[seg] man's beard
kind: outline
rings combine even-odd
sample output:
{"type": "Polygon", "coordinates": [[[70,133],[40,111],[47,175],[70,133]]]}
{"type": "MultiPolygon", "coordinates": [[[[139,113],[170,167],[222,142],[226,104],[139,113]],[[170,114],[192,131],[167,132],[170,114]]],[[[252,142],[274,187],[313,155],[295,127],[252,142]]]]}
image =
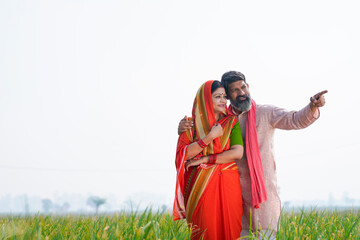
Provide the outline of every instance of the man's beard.
{"type": "Polygon", "coordinates": [[[250,94],[248,95],[243,94],[245,95],[241,96],[237,96],[237,98],[233,101],[231,98],[230,101],[231,104],[237,111],[242,112],[246,112],[250,110],[251,108],[251,98],[250,94]],[[240,100],[240,98],[244,98],[242,97],[247,98],[244,100],[240,100]]]}

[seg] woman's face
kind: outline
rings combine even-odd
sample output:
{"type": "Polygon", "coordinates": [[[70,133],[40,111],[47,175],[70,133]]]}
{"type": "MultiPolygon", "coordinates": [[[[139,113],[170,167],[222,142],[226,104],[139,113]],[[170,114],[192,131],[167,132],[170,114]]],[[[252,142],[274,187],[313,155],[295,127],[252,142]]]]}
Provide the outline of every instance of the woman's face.
{"type": "Polygon", "coordinates": [[[225,90],[223,87],[218,87],[212,94],[212,99],[213,103],[214,111],[215,114],[220,113],[226,113],[226,104],[227,102],[225,90]]]}

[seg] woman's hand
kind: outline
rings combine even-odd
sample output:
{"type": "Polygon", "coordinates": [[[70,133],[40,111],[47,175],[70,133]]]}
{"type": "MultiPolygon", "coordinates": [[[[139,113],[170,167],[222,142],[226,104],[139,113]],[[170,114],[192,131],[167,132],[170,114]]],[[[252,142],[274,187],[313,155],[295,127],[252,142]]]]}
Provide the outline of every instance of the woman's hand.
{"type": "Polygon", "coordinates": [[[189,168],[189,167],[196,166],[198,166],[203,163],[207,163],[207,157],[201,157],[200,159],[196,158],[190,159],[186,161],[185,166],[187,172],[189,168]]]}
{"type": "Polygon", "coordinates": [[[214,139],[223,135],[223,129],[221,125],[221,124],[216,123],[212,128],[210,131],[210,133],[209,133],[213,139],[214,139]]]}
{"type": "MultiPolygon", "coordinates": [[[[223,129],[221,125],[219,124],[215,124],[207,135],[201,139],[204,143],[205,145],[209,145],[214,139],[223,135],[223,129]]],[[[198,144],[197,142],[194,142],[190,144],[187,150],[187,160],[192,159],[197,155],[203,151],[203,147],[198,144]]],[[[179,127],[179,134],[181,130],[184,127],[187,120],[186,121],[185,118],[180,122],[179,127]]]]}

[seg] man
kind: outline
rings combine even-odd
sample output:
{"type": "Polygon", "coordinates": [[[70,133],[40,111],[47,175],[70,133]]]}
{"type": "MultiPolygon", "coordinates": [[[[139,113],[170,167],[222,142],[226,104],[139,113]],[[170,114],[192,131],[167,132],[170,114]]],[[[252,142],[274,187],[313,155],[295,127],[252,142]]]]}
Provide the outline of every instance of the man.
{"type": "MultiPolygon", "coordinates": [[[[242,236],[248,236],[251,223],[253,233],[257,232],[261,238],[266,237],[274,240],[278,226],[281,208],[281,204],[277,188],[276,164],[275,163],[273,145],[273,135],[276,128],[288,130],[305,128],[313,123],[319,116],[319,107],[324,106],[325,102],[324,95],[327,91],[323,91],[310,98],[310,103],[299,111],[289,111],[270,105],[257,105],[251,98],[249,90],[249,86],[243,74],[236,71],[230,71],[223,74],[221,81],[225,88],[227,96],[230,101],[229,113],[235,115],[240,123],[244,144],[245,151],[242,159],[237,163],[239,171],[243,201],[242,236]]],[[[185,118],[180,122],[178,131],[181,133],[192,126],[192,123],[185,118]]]]}

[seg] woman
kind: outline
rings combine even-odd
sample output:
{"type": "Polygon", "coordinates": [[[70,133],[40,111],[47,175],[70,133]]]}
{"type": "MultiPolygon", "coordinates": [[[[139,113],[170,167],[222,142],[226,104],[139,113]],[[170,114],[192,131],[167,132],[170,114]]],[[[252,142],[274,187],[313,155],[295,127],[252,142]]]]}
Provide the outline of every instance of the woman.
{"type": "Polygon", "coordinates": [[[241,230],[242,204],[241,189],[236,160],[241,159],[243,152],[243,144],[240,127],[235,117],[227,114],[225,90],[219,81],[208,81],[200,87],[195,98],[192,113],[194,121],[194,127],[180,135],[177,146],[176,159],[177,177],[175,198],[173,212],[173,220],[185,218],[192,228],[192,239],[239,239],[241,230]]]}

